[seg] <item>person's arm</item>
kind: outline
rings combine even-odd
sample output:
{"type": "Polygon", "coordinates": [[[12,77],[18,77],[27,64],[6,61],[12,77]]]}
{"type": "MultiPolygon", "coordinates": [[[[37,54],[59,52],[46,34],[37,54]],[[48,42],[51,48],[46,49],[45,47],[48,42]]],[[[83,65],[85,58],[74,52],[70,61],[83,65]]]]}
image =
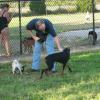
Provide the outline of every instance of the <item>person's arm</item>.
{"type": "Polygon", "coordinates": [[[8,22],[10,23],[13,17],[13,14],[8,14],[8,22]]]}
{"type": "Polygon", "coordinates": [[[57,46],[60,52],[61,51],[62,53],[63,49],[61,46],[60,40],[57,35],[56,37],[55,35],[54,39],[57,46]]]}
{"type": "Polygon", "coordinates": [[[2,11],[0,9],[0,18],[2,15],[2,11]]]}
{"type": "Polygon", "coordinates": [[[36,41],[38,41],[40,38],[34,35],[33,36],[32,30],[34,30],[34,26],[33,28],[34,24],[33,20],[31,21],[27,24],[26,29],[27,30],[29,35],[36,41]]]}
{"type": "Polygon", "coordinates": [[[11,23],[9,22],[13,19],[12,18],[8,12],[6,12],[5,16],[7,19],[8,23],[11,23]]]}
{"type": "Polygon", "coordinates": [[[32,30],[27,30],[28,32],[35,41],[38,41],[40,38],[36,36],[35,37],[32,33],[32,30]]]}
{"type": "Polygon", "coordinates": [[[52,23],[50,21],[48,25],[49,32],[54,38],[56,44],[59,50],[59,51],[63,51],[63,48],[61,46],[60,40],[57,35],[54,28],[52,23]]]}

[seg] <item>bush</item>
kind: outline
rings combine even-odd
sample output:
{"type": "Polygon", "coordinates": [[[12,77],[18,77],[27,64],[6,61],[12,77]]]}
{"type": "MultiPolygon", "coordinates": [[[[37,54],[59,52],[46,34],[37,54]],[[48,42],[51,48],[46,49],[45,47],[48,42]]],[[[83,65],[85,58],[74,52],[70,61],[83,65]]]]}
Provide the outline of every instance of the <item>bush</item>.
{"type": "Polygon", "coordinates": [[[64,14],[73,13],[77,12],[77,9],[75,8],[65,9],[67,8],[63,9],[65,8],[60,8],[58,9],[53,11],[51,10],[47,10],[47,13],[50,14],[64,14]]]}
{"type": "Polygon", "coordinates": [[[88,12],[86,11],[92,12],[92,0],[77,0],[77,4],[76,2],[77,6],[77,11],[80,12],[88,12]]]}
{"type": "Polygon", "coordinates": [[[46,9],[45,0],[41,0],[40,2],[35,2],[33,1],[35,0],[31,1],[29,7],[30,5],[30,11],[31,9],[32,13],[37,14],[46,14],[46,9]]]}

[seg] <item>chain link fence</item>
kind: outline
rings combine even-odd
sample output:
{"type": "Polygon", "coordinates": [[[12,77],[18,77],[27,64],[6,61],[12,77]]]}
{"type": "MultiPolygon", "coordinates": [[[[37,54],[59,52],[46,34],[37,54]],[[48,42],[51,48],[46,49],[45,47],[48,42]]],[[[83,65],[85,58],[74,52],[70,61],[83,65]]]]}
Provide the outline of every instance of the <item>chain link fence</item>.
{"type": "MultiPolygon", "coordinates": [[[[92,41],[89,41],[88,36],[89,31],[92,31],[93,29],[93,4],[92,0],[30,0],[32,1],[26,0],[25,0],[18,1],[8,1],[10,2],[4,1],[0,1],[0,3],[9,3],[10,5],[10,13],[14,13],[13,19],[9,25],[10,42],[11,46],[12,53],[13,55],[20,54],[23,50],[23,46],[22,41],[23,41],[25,37],[29,37],[29,36],[26,30],[26,26],[28,22],[32,19],[37,18],[44,18],[48,19],[52,22],[61,41],[63,47],[69,47],[74,51],[80,51],[96,49],[100,49],[100,27],[99,29],[100,23],[100,2],[99,0],[95,0],[94,2],[95,6],[94,12],[95,10],[95,30],[97,33],[98,37],[96,45],[94,47],[90,42],[92,41]],[[21,21],[20,19],[21,16],[21,21]]],[[[2,46],[1,45],[0,53],[3,51],[2,46]]],[[[35,34],[35,33],[33,30],[33,34],[35,34]]]]}

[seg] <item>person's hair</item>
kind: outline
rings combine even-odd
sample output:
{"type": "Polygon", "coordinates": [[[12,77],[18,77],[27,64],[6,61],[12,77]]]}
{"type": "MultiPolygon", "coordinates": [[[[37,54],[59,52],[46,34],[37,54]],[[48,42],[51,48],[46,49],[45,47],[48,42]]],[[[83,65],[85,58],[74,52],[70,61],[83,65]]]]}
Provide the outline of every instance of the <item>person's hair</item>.
{"type": "Polygon", "coordinates": [[[35,25],[38,30],[39,25],[44,24],[44,20],[42,19],[41,19],[37,21],[35,25]]]}
{"type": "Polygon", "coordinates": [[[7,8],[11,7],[8,5],[10,4],[2,4],[1,7],[2,9],[6,7],[7,8]]]}

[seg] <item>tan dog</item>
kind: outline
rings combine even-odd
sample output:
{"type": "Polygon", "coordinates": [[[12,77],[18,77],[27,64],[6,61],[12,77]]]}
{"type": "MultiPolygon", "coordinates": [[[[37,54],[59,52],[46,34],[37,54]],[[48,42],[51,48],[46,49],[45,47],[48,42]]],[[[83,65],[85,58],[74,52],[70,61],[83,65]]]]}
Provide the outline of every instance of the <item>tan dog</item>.
{"type": "Polygon", "coordinates": [[[26,38],[22,41],[24,49],[24,53],[27,53],[28,54],[32,52],[32,49],[35,43],[35,40],[31,37],[27,37],[29,38],[26,38]]]}

